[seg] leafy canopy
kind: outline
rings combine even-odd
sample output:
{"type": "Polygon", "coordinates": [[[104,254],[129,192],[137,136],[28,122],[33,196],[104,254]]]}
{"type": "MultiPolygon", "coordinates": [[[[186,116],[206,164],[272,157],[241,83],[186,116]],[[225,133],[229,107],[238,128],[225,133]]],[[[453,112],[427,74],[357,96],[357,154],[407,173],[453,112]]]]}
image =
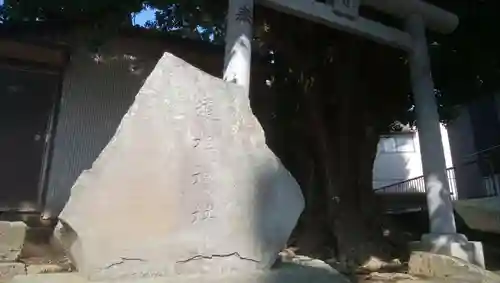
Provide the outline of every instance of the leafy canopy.
{"type": "MultiPolygon", "coordinates": [[[[500,25],[500,17],[496,16],[500,8],[500,2],[495,0],[458,0],[454,1],[438,0],[428,0],[432,3],[457,14],[460,18],[459,28],[451,35],[429,34],[432,63],[432,69],[443,118],[449,118],[451,106],[464,103],[480,95],[487,94],[497,91],[500,81],[500,42],[497,38],[497,29],[500,25]]],[[[136,13],[147,7],[157,8],[156,19],[148,27],[167,32],[199,37],[203,40],[212,40],[220,43],[223,39],[225,13],[228,0],[71,0],[53,0],[47,1],[35,0],[5,1],[0,13],[3,24],[10,24],[24,22],[49,22],[65,26],[89,25],[101,30],[113,29],[127,22],[131,13],[136,13]]],[[[266,16],[271,15],[275,18],[277,14],[260,9],[256,26],[256,37],[262,41],[266,40],[268,49],[278,53],[287,52],[286,47],[292,39],[297,46],[301,45],[300,38],[307,29],[302,21],[295,21],[297,26],[277,27],[280,23],[266,16]],[[262,31],[268,31],[272,21],[274,32],[266,34],[262,31]],[[278,31],[287,33],[287,35],[277,35],[278,31]]],[[[317,43],[314,47],[325,51],[331,43],[328,32],[314,33],[317,43]]]]}

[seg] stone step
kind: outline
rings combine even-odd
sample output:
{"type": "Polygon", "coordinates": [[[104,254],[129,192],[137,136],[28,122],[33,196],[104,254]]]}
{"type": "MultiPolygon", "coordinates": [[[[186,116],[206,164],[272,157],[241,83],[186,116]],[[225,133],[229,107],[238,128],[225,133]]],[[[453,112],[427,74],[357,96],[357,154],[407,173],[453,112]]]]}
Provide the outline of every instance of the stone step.
{"type": "Polygon", "coordinates": [[[42,219],[40,213],[33,213],[11,212],[0,212],[0,222],[12,223],[13,222],[23,222],[26,226],[26,240],[33,242],[47,243],[52,235],[54,228],[57,223],[57,219],[42,219]]]}
{"type": "Polygon", "coordinates": [[[0,221],[0,262],[9,262],[16,261],[20,254],[25,240],[27,227],[25,223],[21,222],[10,222],[0,221]]]}
{"type": "Polygon", "coordinates": [[[35,213],[13,212],[0,212],[0,221],[12,222],[16,222],[20,221],[25,223],[28,227],[33,228],[49,227],[54,228],[57,223],[57,219],[42,219],[41,214],[39,213],[35,213]]]}

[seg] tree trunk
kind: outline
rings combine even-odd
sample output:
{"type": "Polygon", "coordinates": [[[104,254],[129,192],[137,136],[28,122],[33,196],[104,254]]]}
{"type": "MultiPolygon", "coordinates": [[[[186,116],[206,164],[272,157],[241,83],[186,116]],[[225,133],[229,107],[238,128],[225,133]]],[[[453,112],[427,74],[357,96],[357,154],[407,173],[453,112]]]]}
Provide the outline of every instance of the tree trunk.
{"type": "Polygon", "coordinates": [[[334,148],[332,156],[336,162],[332,172],[334,183],[333,190],[329,191],[329,199],[330,223],[337,240],[338,246],[339,260],[353,266],[362,265],[373,256],[387,261],[392,253],[391,247],[384,237],[381,216],[381,211],[377,209],[377,205],[372,188],[372,169],[378,140],[376,136],[366,134],[367,125],[345,112],[344,123],[337,126],[335,133],[339,139],[334,148]],[[345,122],[347,120],[353,121],[350,123],[345,122]]]}
{"type": "Polygon", "coordinates": [[[310,168],[313,169],[311,178],[310,185],[307,189],[306,200],[306,206],[304,214],[304,230],[299,245],[301,252],[318,257],[331,257],[332,254],[328,248],[333,248],[336,254],[336,243],[330,232],[327,212],[328,206],[328,196],[326,192],[333,189],[331,154],[327,129],[324,123],[324,115],[321,105],[318,100],[318,93],[304,89],[302,102],[305,107],[305,118],[312,134],[308,136],[310,141],[309,148],[311,149],[312,161],[310,168]]]}
{"type": "Polygon", "coordinates": [[[360,80],[360,70],[365,62],[360,61],[359,51],[356,47],[356,40],[344,42],[341,59],[339,58],[334,73],[335,78],[332,88],[336,98],[334,109],[329,111],[330,115],[328,126],[331,151],[327,154],[333,161],[330,170],[332,184],[327,187],[328,199],[329,222],[337,241],[338,249],[338,259],[350,266],[357,266],[364,263],[372,257],[384,259],[389,259],[392,253],[391,247],[384,237],[382,228],[381,213],[377,208],[372,186],[372,169],[376,154],[378,139],[378,134],[372,125],[373,121],[369,116],[371,105],[366,105],[362,98],[366,97],[365,88],[356,80],[360,80]]]}
{"type": "MultiPolygon", "coordinates": [[[[279,157],[283,160],[293,160],[286,165],[301,185],[306,201],[306,206],[297,231],[299,252],[315,256],[317,251],[331,246],[338,259],[358,266],[373,256],[383,259],[389,259],[394,249],[384,236],[381,216],[372,187],[372,170],[382,125],[394,118],[390,111],[393,107],[402,108],[398,99],[395,104],[393,93],[401,94],[404,103],[404,92],[399,89],[390,90],[395,79],[392,73],[385,72],[384,67],[395,65],[399,58],[391,55],[391,61],[371,43],[360,43],[360,39],[332,33],[327,45],[317,42],[285,37],[293,34],[285,32],[291,24],[274,24],[273,46],[281,46],[273,57],[273,67],[276,71],[273,77],[273,89],[281,95],[276,107],[284,112],[274,129],[287,137],[275,147],[286,148],[279,157]],[[298,129],[287,126],[300,115],[300,121],[306,121],[298,129]]],[[[303,35],[319,33],[320,27],[309,25],[303,35]]]]}

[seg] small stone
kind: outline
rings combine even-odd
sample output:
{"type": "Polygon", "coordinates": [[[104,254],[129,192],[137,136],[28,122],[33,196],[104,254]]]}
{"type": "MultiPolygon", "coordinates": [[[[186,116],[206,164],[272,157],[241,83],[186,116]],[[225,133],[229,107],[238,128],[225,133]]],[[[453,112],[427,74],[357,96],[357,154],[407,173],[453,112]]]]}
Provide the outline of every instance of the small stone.
{"type": "Polygon", "coordinates": [[[4,263],[0,263],[0,280],[4,280],[12,278],[17,275],[26,275],[26,269],[24,264],[22,263],[12,262],[6,263],[8,262],[2,262],[4,263]]]}
{"type": "Polygon", "coordinates": [[[402,273],[382,273],[376,272],[369,274],[366,279],[374,281],[378,281],[376,280],[383,281],[388,281],[393,282],[397,280],[408,280],[416,280],[420,279],[416,277],[408,274],[402,273]]]}
{"type": "Polygon", "coordinates": [[[330,265],[323,261],[318,259],[312,258],[306,256],[296,255],[291,261],[291,263],[296,264],[294,265],[312,268],[319,270],[324,270],[333,274],[339,274],[339,272],[330,265]]]}
{"type": "Polygon", "coordinates": [[[376,257],[371,256],[361,267],[361,269],[372,272],[375,272],[381,270],[387,263],[376,257]]]}
{"type": "Polygon", "coordinates": [[[56,273],[61,273],[70,272],[72,271],[71,267],[58,264],[34,264],[30,265],[27,265],[26,270],[28,275],[29,274],[37,274],[56,273]]]}
{"type": "Polygon", "coordinates": [[[295,252],[297,251],[297,248],[286,248],[279,252],[279,257],[278,259],[282,262],[291,262],[291,260],[297,256],[295,252]]]}
{"type": "Polygon", "coordinates": [[[0,262],[11,262],[17,260],[22,250],[26,234],[27,227],[25,223],[21,222],[6,222],[2,221],[0,224],[0,262]]]}

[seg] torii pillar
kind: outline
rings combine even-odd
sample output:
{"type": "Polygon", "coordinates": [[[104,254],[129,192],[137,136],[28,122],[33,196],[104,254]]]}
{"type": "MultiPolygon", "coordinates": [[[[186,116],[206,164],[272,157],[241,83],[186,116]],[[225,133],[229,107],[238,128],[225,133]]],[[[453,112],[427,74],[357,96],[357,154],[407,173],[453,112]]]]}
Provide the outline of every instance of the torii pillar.
{"type": "Polygon", "coordinates": [[[224,81],[232,82],[242,86],[246,89],[248,96],[250,81],[251,57],[251,44],[253,33],[253,22],[254,0],[229,0],[226,33],[225,43],[226,41],[225,51],[223,77],[224,81]]]}
{"type": "Polygon", "coordinates": [[[408,51],[411,77],[411,81],[414,99],[422,163],[425,185],[430,227],[430,233],[423,236],[420,243],[414,246],[417,249],[455,256],[484,267],[485,265],[482,246],[480,242],[469,242],[465,235],[457,233],[448,179],[446,172],[446,165],[440,129],[440,122],[436,100],[434,84],[432,79],[426,34],[426,26],[421,14],[411,14],[406,20],[406,30],[412,38],[412,48],[408,51]]]}

